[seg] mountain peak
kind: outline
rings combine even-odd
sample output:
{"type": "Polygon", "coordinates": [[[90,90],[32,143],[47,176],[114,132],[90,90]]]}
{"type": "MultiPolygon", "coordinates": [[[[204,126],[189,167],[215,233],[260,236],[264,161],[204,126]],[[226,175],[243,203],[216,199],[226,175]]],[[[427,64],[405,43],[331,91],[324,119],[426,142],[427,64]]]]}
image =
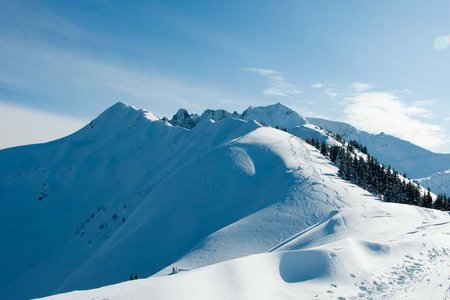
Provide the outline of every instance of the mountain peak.
{"type": "Polygon", "coordinates": [[[190,114],[186,109],[182,108],[180,108],[174,115],[170,121],[171,125],[183,127],[189,129],[191,129],[196,126],[197,122],[199,118],[197,114],[190,114]]]}
{"type": "Polygon", "coordinates": [[[117,102],[110,107],[111,108],[122,108],[131,107],[131,106],[121,101],[119,101],[117,102]]]}
{"type": "Polygon", "coordinates": [[[305,119],[298,113],[288,107],[284,105],[279,102],[265,106],[253,107],[251,106],[244,111],[241,117],[246,120],[251,120],[253,119],[261,123],[274,127],[278,126],[281,127],[290,128],[306,124],[305,119]]]}
{"type": "Polygon", "coordinates": [[[114,104],[104,111],[97,117],[86,126],[91,128],[101,128],[101,131],[108,132],[116,132],[119,128],[130,127],[134,127],[138,123],[143,121],[146,122],[151,122],[161,120],[156,115],[146,110],[140,109],[119,101],[114,104]]]}

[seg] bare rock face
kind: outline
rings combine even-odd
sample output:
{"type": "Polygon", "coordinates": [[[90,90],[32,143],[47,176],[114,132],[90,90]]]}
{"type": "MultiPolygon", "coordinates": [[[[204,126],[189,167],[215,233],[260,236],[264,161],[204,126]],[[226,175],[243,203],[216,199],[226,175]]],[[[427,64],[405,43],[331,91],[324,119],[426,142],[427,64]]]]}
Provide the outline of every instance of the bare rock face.
{"type": "Polygon", "coordinates": [[[172,118],[170,122],[172,125],[182,127],[189,129],[191,129],[196,126],[197,122],[198,122],[199,116],[196,114],[189,114],[189,113],[186,109],[180,108],[177,112],[172,118]]]}

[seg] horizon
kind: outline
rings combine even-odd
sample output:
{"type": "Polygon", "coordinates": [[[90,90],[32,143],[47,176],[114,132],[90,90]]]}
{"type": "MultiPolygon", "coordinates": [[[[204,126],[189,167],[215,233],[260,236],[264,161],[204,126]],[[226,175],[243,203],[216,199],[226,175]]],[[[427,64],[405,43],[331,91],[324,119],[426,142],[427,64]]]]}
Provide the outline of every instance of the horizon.
{"type": "Polygon", "coordinates": [[[0,4],[0,124],[2,131],[0,148],[49,140],[63,136],[79,128],[119,99],[134,106],[147,109],[158,115],[171,117],[178,108],[185,108],[190,112],[200,112],[208,108],[242,111],[249,106],[264,106],[278,101],[307,117],[318,117],[348,123],[360,130],[375,134],[384,132],[438,153],[450,153],[450,107],[449,96],[450,20],[447,15],[450,4],[445,1],[435,1],[431,4],[418,1],[381,1],[374,3],[351,1],[336,3],[325,2],[268,1],[259,6],[255,0],[243,3],[221,1],[188,3],[177,1],[167,1],[115,3],[107,0],[25,2],[6,0],[0,4]]]}

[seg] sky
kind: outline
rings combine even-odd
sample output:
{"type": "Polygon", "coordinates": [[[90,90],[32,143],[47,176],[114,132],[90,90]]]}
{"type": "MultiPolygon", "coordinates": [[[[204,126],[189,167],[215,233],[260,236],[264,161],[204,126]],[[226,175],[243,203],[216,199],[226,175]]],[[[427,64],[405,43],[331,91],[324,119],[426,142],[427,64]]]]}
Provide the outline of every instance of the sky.
{"type": "Polygon", "coordinates": [[[160,116],[172,116],[180,106],[198,114],[207,108],[222,108],[232,111],[242,111],[249,106],[265,105],[280,102],[309,117],[320,117],[347,122],[363,130],[374,133],[385,132],[410,141],[433,151],[450,153],[450,1],[442,1],[269,1],[210,1],[111,1],[107,0],[41,1],[0,0],[0,148],[51,140],[75,131],[115,102],[120,101],[149,110],[160,116]]]}

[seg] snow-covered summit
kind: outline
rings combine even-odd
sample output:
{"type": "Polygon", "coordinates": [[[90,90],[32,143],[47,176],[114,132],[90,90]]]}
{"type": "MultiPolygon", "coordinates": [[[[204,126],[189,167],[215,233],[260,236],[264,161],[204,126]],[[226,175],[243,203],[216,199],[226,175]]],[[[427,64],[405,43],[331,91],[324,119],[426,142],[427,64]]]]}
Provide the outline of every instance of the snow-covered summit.
{"type": "Polygon", "coordinates": [[[247,108],[242,114],[235,112],[231,113],[222,109],[206,109],[200,116],[197,114],[190,114],[186,109],[180,109],[172,118],[170,122],[174,125],[191,129],[197,125],[200,122],[204,120],[210,120],[219,121],[228,118],[240,118],[247,121],[254,120],[260,123],[273,127],[292,128],[306,124],[305,119],[298,113],[280,103],[266,106],[252,107],[247,108]]]}
{"type": "Polygon", "coordinates": [[[145,118],[150,121],[157,121],[161,119],[149,111],[143,109],[139,109],[133,106],[126,104],[122,102],[118,102],[113,105],[107,109],[95,119],[96,121],[107,120],[111,121],[130,120],[141,118],[145,118]]]}
{"type": "Polygon", "coordinates": [[[245,110],[242,114],[242,118],[245,120],[255,120],[261,123],[274,127],[293,128],[291,127],[300,126],[306,124],[306,120],[298,113],[280,103],[275,104],[266,106],[253,107],[251,106],[245,110]]]}
{"type": "Polygon", "coordinates": [[[107,135],[111,134],[115,134],[119,131],[123,130],[123,128],[131,128],[140,125],[147,126],[149,122],[161,121],[160,119],[153,113],[143,109],[139,109],[121,102],[117,102],[102,113],[82,129],[79,131],[84,132],[88,130],[92,132],[92,129],[97,134],[107,135]]]}

